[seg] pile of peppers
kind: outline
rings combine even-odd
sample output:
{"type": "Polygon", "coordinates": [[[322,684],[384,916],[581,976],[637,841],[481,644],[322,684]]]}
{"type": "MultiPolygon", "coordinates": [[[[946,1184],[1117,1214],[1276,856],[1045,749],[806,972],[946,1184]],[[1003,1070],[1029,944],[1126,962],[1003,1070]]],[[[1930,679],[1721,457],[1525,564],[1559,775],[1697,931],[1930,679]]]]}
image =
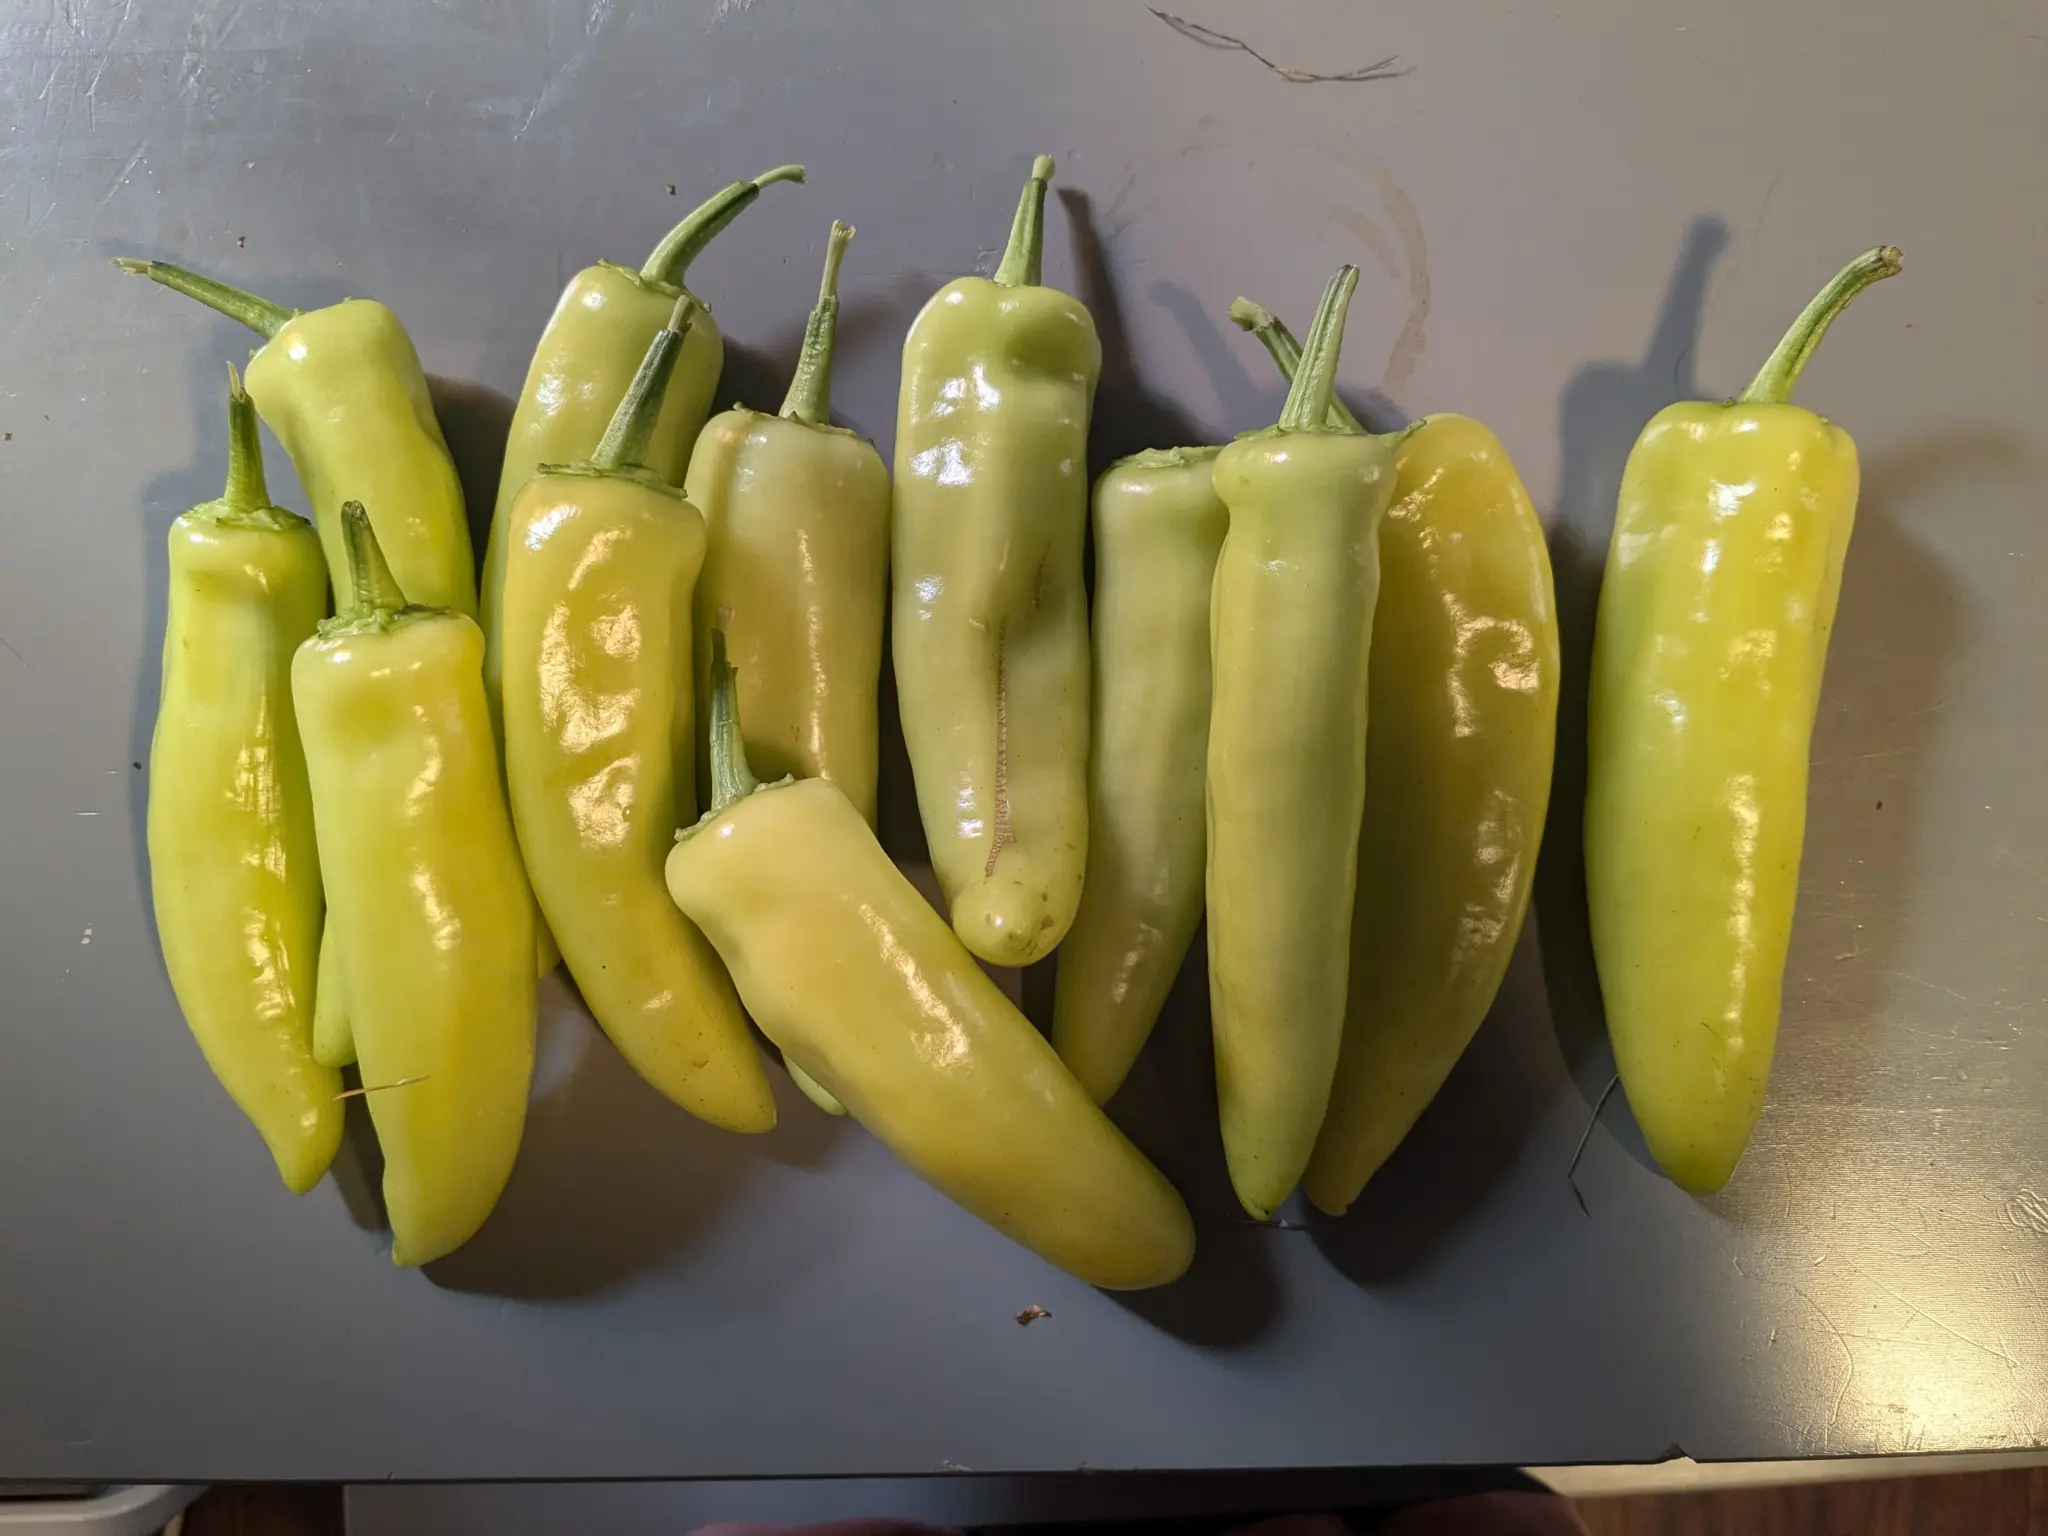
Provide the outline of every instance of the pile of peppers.
{"type": "MultiPolygon", "coordinates": [[[[638,269],[601,262],[573,278],[541,335],[511,427],[481,572],[416,348],[391,309],[360,299],[303,314],[161,261],[117,263],[247,324],[264,342],[229,385],[227,488],[176,520],[147,826],[155,914],[170,982],[205,1057],[296,1193],[316,1185],[339,1148],[345,1098],[362,1094],[380,1146],[393,1260],[421,1265],[459,1248],[487,1221],[516,1163],[533,1068],[536,980],[560,963],[622,1057],[679,1108],[736,1133],[772,1129],[779,1069],[822,1111],[854,1117],[937,1189],[1047,1260],[1103,1288],[1169,1284],[1191,1264],[1195,1232],[1182,1197],[1103,1111],[1137,1061],[1205,915],[1219,1127],[1237,1199],[1263,1221],[1301,1189],[1322,1212],[1344,1213],[1437,1094],[1491,1006],[1522,928],[1550,793],[1561,663],[1545,534],[1506,448],[1476,420],[1433,414],[1389,435],[1366,432],[1334,390],[1356,268],[1332,277],[1303,340],[1249,298],[1229,308],[1289,381],[1279,420],[1222,444],[1162,444],[1086,476],[1100,344],[1086,307],[1041,280],[1049,157],[1035,161],[996,269],[940,288],[905,338],[894,464],[830,417],[840,269],[854,231],[832,224],[819,292],[782,409],[711,414],[724,347],[687,267],[792,165],[723,188],[677,225],[638,269]],[[921,896],[875,838],[884,635],[941,908],[921,896]],[[1049,1035],[1025,1019],[988,970],[1057,959],[1049,1035]],[[269,503],[257,419],[287,452],[312,504],[312,521],[269,503]]],[[[1671,407],[1648,424],[1624,475],[1593,660],[1586,858],[1593,935],[1619,1072],[1651,1149],[1679,1185],[1706,1193],[1730,1177],[1763,1102],[1796,887],[1810,729],[1858,491],[1854,443],[1789,397],[1828,324],[1900,255],[1879,247],[1826,287],[1736,401],[1671,407]]]]}

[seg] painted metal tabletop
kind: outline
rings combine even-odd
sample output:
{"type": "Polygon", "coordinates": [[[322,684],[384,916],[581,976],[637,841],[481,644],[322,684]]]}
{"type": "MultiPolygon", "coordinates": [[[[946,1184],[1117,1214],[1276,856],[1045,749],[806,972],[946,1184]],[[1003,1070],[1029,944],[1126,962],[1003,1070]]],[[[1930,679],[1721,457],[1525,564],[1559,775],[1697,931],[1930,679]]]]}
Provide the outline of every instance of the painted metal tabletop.
{"type": "MultiPolygon", "coordinates": [[[[2047,430],[2048,290],[2048,45],[2034,4],[1755,6],[1183,2],[1194,31],[1133,2],[449,0],[431,4],[35,0],[0,21],[0,1141],[0,1476],[91,1479],[672,1477],[1607,1460],[2037,1445],[2048,1440],[2048,832],[2047,430]],[[809,163],[810,185],[766,195],[695,269],[735,348],[727,393],[772,405],[800,334],[828,221],[854,222],[838,398],[843,420],[890,446],[901,334],[944,278],[991,263],[1033,152],[1060,160],[1047,278],[1086,297],[1106,341],[1095,455],[1209,439],[1273,419],[1280,390],[1223,310],[1244,291],[1301,320],[1340,259],[1364,265],[1343,380],[1377,420],[1455,408],[1490,422],[1515,453],[1552,529],[1572,681],[1537,915],[1499,1006],[1436,1106],[1347,1220],[1254,1227],[1234,1219],[1214,1132],[1197,961],[1116,1114],[1188,1192],[1201,1229],[1195,1271],[1163,1293],[1112,1298],[1061,1276],[926,1190],[864,1134],[784,1096],[782,1129],[751,1143],[697,1125],[635,1081],[557,983],[548,997],[532,1127],[504,1205],[469,1250],[423,1274],[391,1267],[356,1158],[304,1200],[289,1197],[185,1034],[154,948],[140,833],[170,518],[220,484],[220,367],[249,337],[106,264],[116,254],[170,257],[300,306],[375,294],[412,325],[473,495],[488,505],[496,450],[533,341],[567,275],[600,256],[635,261],[696,197],[786,159],[809,163]],[[1909,265],[1836,327],[1801,392],[1858,437],[1867,477],[1814,751],[1813,805],[1777,1079],[1752,1152],[1724,1197],[1695,1202],[1653,1175],[1618,1102],[1591,1137],[1573,1195],[1565,1168],[1606,1077],[1575,849],[1589,609],[1627,445],[1661,404],[1737,388],[1813,288],[1854,251],[1889,239],[1909,265]]],[[[899,742],[884,825],[894,852],[921,856],[899,742]]]]}

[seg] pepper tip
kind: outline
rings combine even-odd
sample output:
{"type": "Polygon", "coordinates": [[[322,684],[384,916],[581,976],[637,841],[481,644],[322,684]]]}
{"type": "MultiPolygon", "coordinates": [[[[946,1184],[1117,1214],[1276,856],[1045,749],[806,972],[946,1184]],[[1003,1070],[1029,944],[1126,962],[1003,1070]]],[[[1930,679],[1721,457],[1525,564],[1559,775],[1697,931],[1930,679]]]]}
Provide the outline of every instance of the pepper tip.
{"type": "Polygon", "coordinates": [[[1034,159],[1030,180],[1048,182],[1054,177],[1055,165],[1053,156],[1041,154],[1034,159]]]}
{"type": "Polygon", "coordinates": [[[112,258],[111,264],[126,274],[145,276],[149,275],[152,263],[145,259],[122,257],[112,258]]]}

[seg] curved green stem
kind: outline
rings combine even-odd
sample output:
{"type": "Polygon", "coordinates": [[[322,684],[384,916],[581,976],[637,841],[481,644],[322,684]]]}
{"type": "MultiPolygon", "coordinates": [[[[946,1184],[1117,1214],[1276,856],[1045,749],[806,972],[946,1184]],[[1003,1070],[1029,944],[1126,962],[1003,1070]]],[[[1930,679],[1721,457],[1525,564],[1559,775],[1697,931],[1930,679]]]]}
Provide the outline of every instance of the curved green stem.
{"type": "MultiPolygon", "coordinates": [[[[1301,353],[1300,344],[1285,323],[1269,311],[1246,298],[1238,297],[1230,306],[1229,317],[1236,325],[1252,334],[1266,349],[1286,381],[1291,384],[1298,370],[1301,353]]],[[[1333,389],[1330,416],[1331,425],[1352,432],[1364,432],[1364,427],[1333,389]]]]}
{"type": "Polygon", "coordinates": [[[1872,284],[1901,271],[1902,254],[1898,247],[1885,245],[1863,253],[1836,275],[1798,316],[1746,390],[1737,399],[1743,404],[1789,403],[1800,374],[1816,350],[1829,327],[1855,297],[1872,284]]]}
{"type": "Polygon", "coordinates": [[[1300,363],[1279,418],[1279,429],[1292,432],[1329,431],[1335,380],[1348,308],[1359,279],[1359,270],[1347,263],[1332,276],[1318,305],[1300,363]]]}
{"type": "Polygon", "coordinates": [[[349,500],[341,509],[342,530],[350,578],[351,600],[348,612],[352,615],[369,611],[395,612],[407,606],[407,602],[388,565],[362,503],[349,500]]]}
{"type": "Polygon", "coordinates": [[[833,356],[839,310],[838,279],[844,253],[855,232],[852,226],[836,220],[831,227],[817,303],[808,317],[805,334],[788,393],[779,413],[781,417],[813,426],[826,425],[829,421],[833,356]]]}
{"type": "Polygon", "coordinates": [[[1043,245],[1043,215],[1048,183],[1055,170],[1052,156],[1040,155],[1035,158],[1030,177],[1023,188],[1007,245],[992,280],[1003,286],[1038,286],[1041,281],[1043,245]]]}
{"type": "Polygon", "coordinates": [[[732,183],[695,208],[662,239],[641,269],[642,278],[678,287],[683,285],[688,268],[705,247],[759,197],[765,187],[781,182],[804,182],[806,169],[800,164],[781,165],[751,180],[732,183]]]}
{"type": "Polygon", "coordinates": [[[678,298],[665,328],[654,337],[590,461],[594,469],[613,471],[642,463],[664,402],[666,392],[698,301],[685,291],[678,298]]]}
{"type": "Polygon", "coordinates": [[[229,458],[223,501],[237,510],[264,511],[270,506],[258,432],[256,411],[233,364],[227,364],[229,382],[228,410],[229,430],[229,458]]]}
{"type": "Polygon", "coordinates": [[[738,710],[737,672],[728,660],[726,636],[721,626],[712,628],[710,674],[712,689],[708,732],[712,796],[708,814],[717,814],[755,792],[761,786],[746,758],[738,710]]]}
{"type": "Polygon", "coordinates": [[[170,263],[130,258],[115,258],[113,264],[128,274],[144,276],[161,285],[192,298],[270,339],[299,312],[170,263]]]}

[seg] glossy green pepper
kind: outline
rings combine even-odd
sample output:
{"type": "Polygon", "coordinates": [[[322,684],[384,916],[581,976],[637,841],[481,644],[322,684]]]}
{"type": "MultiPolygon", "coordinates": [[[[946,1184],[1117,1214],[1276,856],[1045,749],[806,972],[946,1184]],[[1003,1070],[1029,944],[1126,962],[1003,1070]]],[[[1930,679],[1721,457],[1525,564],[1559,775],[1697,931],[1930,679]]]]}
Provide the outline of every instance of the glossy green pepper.
{"type": "MultiPolygon", "coordinates": [[[[357,299],[303,313],[168,263],[121,259],[114,264],[195,299],[267,338],[247,367],[247,390],[288,453],[311,502],[338,608],[350,582],[339,511],[347,499],[373,506],[380,544],[400,585],[420,604],[476,614],[476,576],[461,485],[434,412],[417,350],[396,314],[379,302],[357,299]]],[[[343,1065],[355,1058],[339,988],[328,988],[316,1022],[315,1050],[323,1064],[343,1065]]],[[[552,968],[552,956],[543,954],[540,971],[552,968]]],[[[321,947],[332,951],[331,933],[321,947]]]]}
{"type": "Polygon", "coordinates": [[[1332,423],[1329,415],[1344,319],[1359,274],[1347,265],[1332,279],[1317,310],[1299,371],[1276,427],[1242,435],[1217,458],[1213,483],[1230,516],[1218,561],[1211,610],[1213,697],[1207,753],[1207,909],[1211,1007],[1223,1141],[1233,1185],[1247,1212],[1263,1221],[1289,1196],[1306,1166],[1328,1101],[1343,1034],[1358,841],[1364,801],[1369,658],[1379,579],[1378,533],[1395,478],[1391,443],[1332,423]]]}
{"type": "Polygon", "coordinates": [[[669,890],[722,954],[757,1024],[790,1059],[930,1184],[1013,1239],[1090,1284],[1123,1290],[1166,1284],[1187,1269],[1195,1243],[1188,1211],[1170,1184],[1097,1108],[1036,1029],[1017,1011],[890,859],[843,790],[819,778],[761,786],[752,778],[740,734],[733,676],[715,631],[711,812],[679,839],[666,864],[669,890]]]}
{"type": "Polygon", "coordinates": [[[1041,155],[1022,194],[1008,245],[993,278],[963,277],[941,288],[918,316],[905,343],[896,445],[893,520],[893,657],[902,723],[927,841],[955,931],[971,951],[994,964],[1019,967],[1046,957],[1068,931],[1079,902],[1086,855],[1089,657],[1082,567],[1087,513],[1086,446],[1101,349],[1092,320],[1078,300],[1040,285],[1044,199],[1054,163],[1041,155]]]}
{"type": "MultiPolygon", "coordinates": [[[[1499,989],[1524,921],[1551,785],[1561,662],[1553,581],[1543,530],[1520,476],[1497,437],[1466,416],[1439,414],[1423,418],[1399,440],[1393,499],[1380,529],[1381,578],[1370,668],[1366,798],[1360,840],[1344,1039],[1328,1108],[1302,1186],[1313,1204],[1333,1215],[1346,1210],[1435,1096],[1476,1032],[1499,989]]],[[[1260,338],[1291,379],[1299,352],[1284,324],[1242,298],[1232,306],[1231,319],[1260,338]]]]}
{"type": "Polygon", "coordinates": [[[384,1162],[383,1192],[397,1264],[424,1264],[462,1245],[486,1219],[509,1177],[522,1134],[535,1045],[534,907],[507,811],[481,675],[482,636],[471,618],[450,610],[409,604],[390,573],[363,509],[350,502],[342,518],[351,573],[349,606],[301,646],[293,662],[293,689],[313,797],[320,857],[363,1081],[384,1162]]]}
{"type": "Polygon", "coordinates": [[[538,898],[588,1007],[634,1069],[673,1102],[715,1124],[737,1131],[766,1132],[777,1119],[768,1079],[731,982],[711,947],[667,897],[661,870],[677,829],[696,819],[691,593],[704,557],[706,530],[697,510],[643,462],[690,324],[701,311],[686,294],[652,342],[603,439],[585,463],[545,467],[516,497],[508,513],[502,623],[506,773],[519,840],[538,898]]]}
{"type": "Polygon", "coordinates": [[[474,616],[477,599],[475,570],[461,486],[438,423],[417,351],[398,317],[380,302],[356,299],[302,313],[165,262],[119,259],[116,266],[197,300],[266,338],[247,364],[246,386],[258,412],[284,445],[310,500],[339,606],[350,580],[340,515],[344,501],[358,501],[372,508],[378,539],[395,577],[415,602],[474,616]]]}
{"type": "Polygon", "coordinates": [[[263,1136],[286,1186],[300,1194],[316,1184],[336,1153],[342,1128],[339,1077],[311,1056],[311,1033],[322,902],[312,803],[291,697],[291,658],[325,611],[326,576],[312,525],[269,503],[253,406],[230,369],[230,456],[224,494],[179,516],[169,534],[169,591],[160,703],[151,747],[147,827],[152,897],[162,953],[181,1009],[217,1078],[263,1136]]]}
{"type": "MultiPolygon", "coordinates": [[[[584,463],[594,454],[649,348],[683,295],[688,268],[707,246],[771,185],[805,178],[802,165],[782,165],[750,181],[733,182],[692,211],[665,236],[639,270],[604,261],[579,272],[566,286],[537,346],[509,430],[484,566],[480,613],[486,640],[485,678],[494,713],[501,693],[500,610],[506,554],[506,525],[513,501],[543,465],[584,463]]],[[[643,447],[646,468],[667,485],[681,485],[695,440],[705,423],[723,366],[723,336],[699,300],[658,420],[643,447]]]]}
{"type": "Polygon", "coordinates": [[[1589,702],[1589,769],[1585,841],[1591,931],[1610,1035],[1623,1085],[1649,1149],[1673,1181],[1696,1194],[1719,1190],[1734,1172],[1762,1106],[1777,1030],[1805,822],[1809,746],[1860,483],[1854,441],[1822,417],[1789,404],[1794,384],[1831,322],[1863,288],[1900,270],[1900,251],[1882,246],[1854,260],[1806,307],[1747,389],[1732,402],[1673,404],[1647,424],[1625,467],[1597,619],[1589,702]]]}
{"type": "MultiPolygon", "coordinates": [[[[830,423],[830,383],[838,311],[837,274],[852,228],[833,224],[817,304],[810,317],[793,380],[778,416],[737,407],[714,418],[699,436],[684,484],[686,496],[703,514],[709,542],[695,593],[698,719],[707,719],[710,705],[709,640],[712,627],[723,627],[734,660],[749,681],[746,746],[750,758],[771,776],[823,777],[839,785],[872,824],[879,752],[878,692],[888,588],[890,490],[887,469],[872,443],[830,423]]],[[[699,742],[699,772],[708,770],[708,750],[699,742]]]]}
{"type": "Polygon", "coordinates": [[[1087,865],[1079,911],[1059,954],[1051,1040],[1098,1104],[1114,1095],[1144,1045],[1184,959],[1202,912],[1205,862],[1205,755],[1211,703],[1209,611],[1215,568],[1229,516],[1213,485],[1217,447],[1149,450],[1111,464],[1093,490],[1095,581],[1087,865]]]}

